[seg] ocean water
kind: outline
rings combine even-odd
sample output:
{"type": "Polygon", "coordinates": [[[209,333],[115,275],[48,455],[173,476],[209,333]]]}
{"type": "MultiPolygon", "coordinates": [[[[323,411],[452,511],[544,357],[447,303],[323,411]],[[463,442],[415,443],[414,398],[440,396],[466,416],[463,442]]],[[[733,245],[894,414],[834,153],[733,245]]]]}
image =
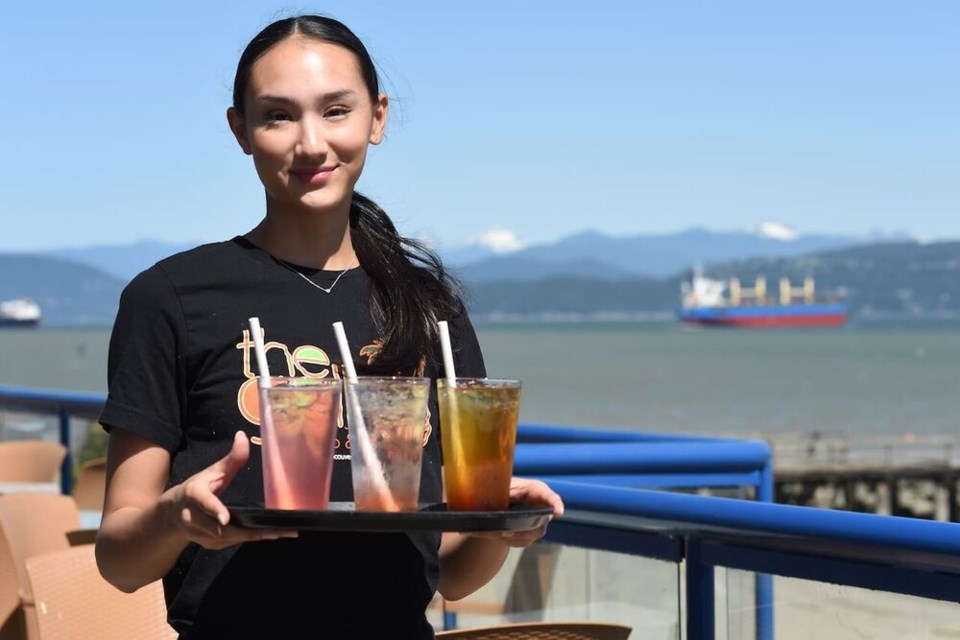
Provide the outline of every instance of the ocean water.
{"type": "MultiPolygon", "coordinates": [[[[746,330],[686,327],[674,323],[477,325],[489,376],[520,378],[523,382],[521,420],[526,422],[658,432],[763,437],[791,434],[865,436],[960,435],[960,323],[954,322],[852,324],[838,329],[777,330],[746,330]]],[[[0,329],[0,385],[105,392],[109,329],[38,329],[0,329]]]]}

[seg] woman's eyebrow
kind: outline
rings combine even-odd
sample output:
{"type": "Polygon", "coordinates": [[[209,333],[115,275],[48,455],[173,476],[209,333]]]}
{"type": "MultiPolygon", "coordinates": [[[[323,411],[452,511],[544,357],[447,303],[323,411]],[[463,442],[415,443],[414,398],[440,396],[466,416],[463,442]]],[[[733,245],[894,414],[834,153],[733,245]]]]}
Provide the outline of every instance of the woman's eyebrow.
{"type": "MultiPolygon", "coordinates": [[[[319,101],[325,103],[331,102],[353,97],[357,95],[356,91],[349,89],[344,89],[323,94],[319,97],[319,101]]],[[[257,102],[286,104],[296,102],[288,97],[266,94],[255,97],[257,102]]]]}

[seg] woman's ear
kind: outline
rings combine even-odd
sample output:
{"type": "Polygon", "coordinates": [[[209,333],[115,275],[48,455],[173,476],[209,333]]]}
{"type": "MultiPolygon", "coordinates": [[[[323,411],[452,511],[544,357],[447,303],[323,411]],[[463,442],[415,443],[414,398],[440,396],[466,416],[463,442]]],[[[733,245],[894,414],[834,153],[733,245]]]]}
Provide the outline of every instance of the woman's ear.
{"type": "Polygon", "coordinates": [[[230,106],[226,113],[229,126],[237,141],[244,153],[248,155],[252,154],[251,148],[247,134],[245,121],[242,115],[234,108],[230,106]]]}
{"type": "Polygon", "coordinates": [[[376,145],[380,143],[384,137],[388,114],[389,105],[387,96],[384,94],[380,94],[374,108],[373,117],[369,139],[370,143],[376,145]]]}

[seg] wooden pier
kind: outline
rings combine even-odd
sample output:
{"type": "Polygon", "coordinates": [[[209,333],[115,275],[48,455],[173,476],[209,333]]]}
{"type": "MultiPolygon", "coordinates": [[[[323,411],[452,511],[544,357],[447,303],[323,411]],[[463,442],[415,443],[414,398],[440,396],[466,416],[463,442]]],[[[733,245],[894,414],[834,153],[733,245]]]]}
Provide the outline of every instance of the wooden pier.
{"type": "Polygon", "coordinates": [[[957,467],[941,465],[921,466],[844,468],[812,468],[775,471],[775,500],[779,503],[800,505],[956,522],[960,522],[960,505],[958,501],[958,484],[960,471],[957,467]]]}
{"type": "Polygon", "coordinates": [[[774,456],[775,500],[781,503],[955,522],[960,522],[960,500],[957,493],[960,480],[960,461],[954,453],[960,453],[960,436],[918,436],[913,434],[857,439],[844,436],[814,434],[803,438],[781,438],[769,440],[774,456]]]}

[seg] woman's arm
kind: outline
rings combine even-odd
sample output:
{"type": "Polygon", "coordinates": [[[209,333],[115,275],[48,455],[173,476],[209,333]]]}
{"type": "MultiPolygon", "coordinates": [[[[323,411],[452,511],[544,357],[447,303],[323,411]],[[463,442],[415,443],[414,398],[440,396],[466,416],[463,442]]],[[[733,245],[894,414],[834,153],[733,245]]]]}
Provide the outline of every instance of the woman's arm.
{"type": "Polygon", "coordinates": [[[229,512],[217,496],[245,464],[249,455],[249,442],[243,432],[238,432],[229,453],[217,462],[182,483],[164,491],[169,476],[171,460],[169,452],[148,440],[118,428],[112,428],[109,440],[107,467],[107,483],[104,513],[96,540],[96,556],[99,569],[105,579],[122,591],[132,592],[166,575],[189,542],[194,542],[206,548],[221,549],[245,541],[297,536],[295,532],[247,529],[229,526],[229,512]]]}
{"type": "MultiPolygon", "coordinates": [[[[471,594],[489,582],[500,571],[511,547],[527,547],[545,535],[547,524],[535,529],[521,531],[489,532],[462,534],[447,532],[443,534],[440,549],[441,570],[438,591],[446,600],[459,600],[471,594]]],[[[561,517],[564,509],[562,499],[542,481],[518,478],[513,478],[510,486],[510,503],[521,503],[529,507],[549,507],[553,509],[553,517],[561,517]]]]}

